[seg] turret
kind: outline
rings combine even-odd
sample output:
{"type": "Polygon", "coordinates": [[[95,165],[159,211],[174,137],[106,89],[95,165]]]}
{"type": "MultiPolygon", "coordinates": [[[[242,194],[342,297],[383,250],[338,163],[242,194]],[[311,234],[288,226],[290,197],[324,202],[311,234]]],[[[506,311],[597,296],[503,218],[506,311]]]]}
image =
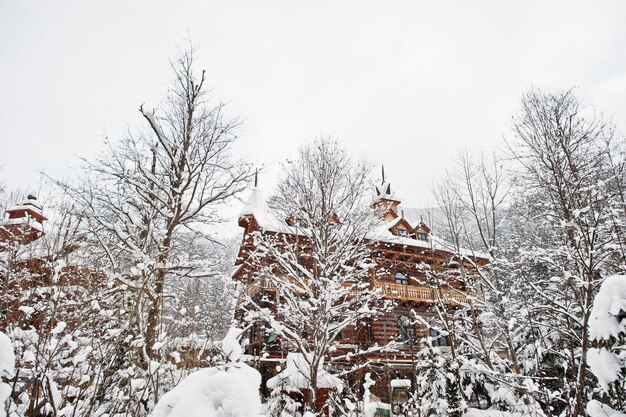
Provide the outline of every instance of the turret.
{"type": "Polygon", "coordinates": [[[259,229],[259,221],[263,219],[264,215],[263,214],[265,210],[265,198],[263,193],[258,186],[258,172],[255,172],[254,181],[254,186],[246,203],[239,215],[238,223],[240,227],[244,228],[245,230],[244,234],[246,234],[259,229]]]}
{"type": "MultiPolygon", "coordinates": [[[[35,195],[29,194],[26,200],[19,204],[11,207],[6,210],[8,218],[0,223],[0,242],[5,243],[15,241],[21,244],[27,244],[43,236],[43,222],[48,219],[43,216],[41,207],[38,203],[35,195]]],[[[3,250],[4,245],[0,245],[0,250],[3,250]]]]}
{"type": "Polygon", "coordinates": [[[398,207],[401,201],[392,193],[391,186],[385,177],[384,166],[382,166],[382,181],[380,185],[375,185],[375,192],[376,194],[374,199],[373,208],[382,212],[383,216],[386,221],[392,220],[398,217],[398,207]]]}

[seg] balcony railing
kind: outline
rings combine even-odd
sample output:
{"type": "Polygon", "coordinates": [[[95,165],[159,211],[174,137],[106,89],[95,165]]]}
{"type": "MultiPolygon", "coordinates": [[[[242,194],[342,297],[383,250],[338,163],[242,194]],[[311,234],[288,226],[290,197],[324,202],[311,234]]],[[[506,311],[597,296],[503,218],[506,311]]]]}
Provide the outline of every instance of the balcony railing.
{"type": "MultiPolygon", "coordinates": [[[[485,301],[482,295],[471,291],[463,291],[447,288],[442,288],[436,289],[424,286],[416,285],[409,285],[380,281],[374,281],[374,288],[380,288],[383,295],[388,298],[419,302],[425,302],[432,303],[440,300],[448,304],[463,304],[467,303],[472,299],[481,303],[485,301]]],[[[262,292],[269,290],[277,290],[276,286],[270,279],[264,278],[255,282],[251,285],[247,287],[242,295],[254,296],[262,292]]]]}
{"type": "Polygon", "coordinates": [[[458,290],[445,288],[435,289],[423,286],[411,285],[407,285],[395,283],[377,281],[373,284],[375,288],[380,288],[383,295],[388,298],[420,302],[428,302],[432,303],[441,299],[444,303],[453,304],[466,303],[472,298],[478,299],[479,302],[483,300],[473,292],[462,292],[458,290]]]}

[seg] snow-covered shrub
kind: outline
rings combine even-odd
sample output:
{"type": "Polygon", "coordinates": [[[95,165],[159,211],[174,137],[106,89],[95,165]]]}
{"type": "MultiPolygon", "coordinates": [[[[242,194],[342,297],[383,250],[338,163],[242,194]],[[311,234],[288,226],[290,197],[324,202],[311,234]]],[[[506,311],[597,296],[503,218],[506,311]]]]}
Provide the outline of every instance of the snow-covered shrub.
{"type": "Polygon", "coordinates": [[[254,369],[242,363],[237,363],[224,366],[209,368],[194,372],[181,381],[177,386],[162,397],[152,413],[152,417],[258,417],[261,405],[259,390],[261,375],[254,369]]]}
{"type": "Polygon", "coordinates": [[[152,412],[151,417],[258,417],[261,406],[259,391],[261,376],[259,372],[244,363],[239,362],[242,354],[242,349],[238,340],[242,333],[241,329],[231,328],[227,333],[222,343],[222,348],[228,364],[200,370],[189,375],[162,397],[152,412]]]}
{"type": "Polygon", "coordinates": [[[269,397],[265,405],[264,415],[267,417],[288,417],[297,416],[303,404],[294,399],[291,394],[296,394],[300,391],[294,388],[293,388],[288,376],[279,374],[274,384],[269,397]]]}
{"type": "MultiPolygon", "coordinates": [[[[606,394],[610,405],[618,409],[626,410],[626,275],[613,275],[604,280],[595,298],[589,324],[589,334],[594,346],[587,352],[587,361],[592,372],[598,380],[601,391],[606,394]]],[[[588,411],[590,406],[595,409],[594,405],[588,405],[588,411]]]]}
{"type": "MultiPolygon", "coordinates": [[[[454,381],[454,377],[450,372],[450,365],[449,358],[444,355],[438,348],[428,345],[421,349],[417,355],[416,362],[416,385],[413,402],[413,406],[421,415],[448,416],[450,405],[448,400],[452,393],[451,390],[458,389],[458,384],[452,384],[449,382],[454,381]]],[[[453,406],[455,413],[461,406],[458,399],[458,392],[453,394],[455,403],[453,406]]]]}
{"type": "Polygon", "coordinates": [[[11,387],[6,381],[13,377],[15,361],[15,357],[11,341],[6,334],[0,332],[0,417],[6,417],[5,408],[5,404],[11,393],[11,387]]]}

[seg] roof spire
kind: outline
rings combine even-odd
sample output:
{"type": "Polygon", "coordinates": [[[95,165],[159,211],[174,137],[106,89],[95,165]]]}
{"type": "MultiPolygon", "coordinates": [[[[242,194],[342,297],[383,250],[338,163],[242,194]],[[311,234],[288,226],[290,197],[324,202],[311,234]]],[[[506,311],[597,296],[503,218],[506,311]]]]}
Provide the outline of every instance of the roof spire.
{"type": "Polygon", "coordinates": [[[255,169],[254,180],[254,187],[256,188],[258,185],[258,169],[255,169]]]}
{"type": "Polygon", "coordinates": [[[384,164],[381,164],[382,172],[382,183],[383,185],[385,181],[385,177],[384,164]]]}

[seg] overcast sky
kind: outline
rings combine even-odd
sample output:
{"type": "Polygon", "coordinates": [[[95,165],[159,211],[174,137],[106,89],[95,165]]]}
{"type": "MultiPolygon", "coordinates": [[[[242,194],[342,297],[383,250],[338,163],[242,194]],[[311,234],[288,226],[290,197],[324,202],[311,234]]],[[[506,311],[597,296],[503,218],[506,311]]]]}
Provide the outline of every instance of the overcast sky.
{"type": "Polygon", "coordinates": [[[114,139],[141,125],[139,104],[157,105],[171,79],[168,63],[189,33],[197,48],[197,67],[206,69],[216,97],[228,102],[229,113],[244,121],[237,151],[257,164],[268,166],[260,180],[269,192],[282,159],[292,156],[300,143],[322,135],[336,136],[353,152],[378,165],[384,163],[389,178],[407,206],[429,205],[429,190],[461,146],[489,149],[502,143],[524,90],[532,85],[543,88],[578,88],[576,92],[613,117],[623,132],[626,119],[626,2],[620,1],[361,1],[18,1],[0,0],[0,179],[7,188],[36,189],[41,170],[55,177],[71,176],[80,156],[91,157],[99,151],[105,134],[114,139]]]}

